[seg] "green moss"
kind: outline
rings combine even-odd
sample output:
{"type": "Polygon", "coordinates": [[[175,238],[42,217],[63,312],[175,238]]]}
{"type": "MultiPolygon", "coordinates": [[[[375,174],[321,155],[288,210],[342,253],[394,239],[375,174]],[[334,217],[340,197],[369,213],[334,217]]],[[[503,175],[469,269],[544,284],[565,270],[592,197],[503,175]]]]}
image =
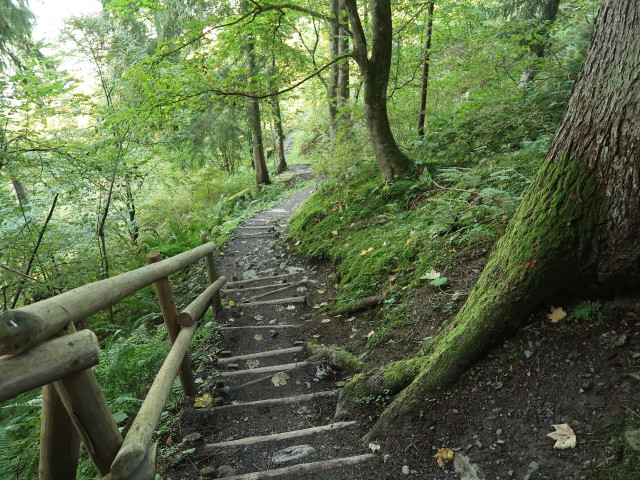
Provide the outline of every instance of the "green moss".
{"type": "Polygon", "coordinates": [[[628,431],[640,429],[640,419],[632,417],[623,418],[619,417],[616,418],[604,418],[596,428],[596,434],[601,434],[608,439],[607,443],[604,448],[604,457],[612,459],[605,468],[594,468],[587,471],[587,477],[591,480],[625,480],[635,478],[640,478],[640,452],[634,450],[625,438],[625,435],[628,431]]]}
{"type": "Polygon", "coordinates": [[[336,366],[358,372],[365,368],[365,364],[359,359],[343,348],[335,345],[326,346],[315,341],[306,342],[306,349],[312,360],[317,360],[321,359],[330,362],[336,366]]]}

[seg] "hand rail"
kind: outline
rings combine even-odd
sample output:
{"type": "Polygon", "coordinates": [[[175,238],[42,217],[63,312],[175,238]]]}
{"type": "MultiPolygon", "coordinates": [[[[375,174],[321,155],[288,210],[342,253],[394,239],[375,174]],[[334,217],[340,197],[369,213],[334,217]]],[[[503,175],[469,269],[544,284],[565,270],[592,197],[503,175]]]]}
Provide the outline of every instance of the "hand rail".
{"type": "MultiPolygon", "coordinates": [[[[224,276],[218,278],[213,261],[214,243],[208,243],[163,261],[158,253],[148,255],[150,265],[107,279],[87,284],[59,295],[0,315],[0,402],[44,384],[47,400],[43,402],[43,419],[41,434],[40,480],[55,480],[63,470],[65,477],[77,467],[78,442],[58,442],[58,437],[67,439],[70,434],[68,425],[72,423],[89,453],[101,477],[118,480],[145,480],[154,478],[156,447],[150,442],[176,376],[180,371],[181,378],[192,375],[188,357],[188,346],[207,307],[211,306],[216,314],[222,310],[219,293],[226,280],[224,276]],[[167,325],[172,346],[149,391],[127,435],[123,440],[91,368],[98,362],[99,345],[95,334],[88,330],[77,332],[72,324],[112,305],[152,283],[156,283],[156,291],[167,325]],[[210,286],[179,314],[176,310],[167,277],[203,258],[205,261],[210,286]]],[[[192,395],[188,390],[183,382],[185,393],[192,395]]]]}

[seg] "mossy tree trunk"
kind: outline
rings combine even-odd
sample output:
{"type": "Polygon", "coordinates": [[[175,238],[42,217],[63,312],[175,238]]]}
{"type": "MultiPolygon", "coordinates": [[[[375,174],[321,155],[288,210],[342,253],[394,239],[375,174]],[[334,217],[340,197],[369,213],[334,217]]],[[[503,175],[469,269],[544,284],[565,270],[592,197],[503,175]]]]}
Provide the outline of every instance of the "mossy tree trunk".
{"type": "MultiPolygon", "coordinates": [[[[487,265],[464,306],[449,326],[434,339],[421,359],[419,372],[408,385],[407,376],[393,386],[398,390],[406,386],[385,411],[369,434],[370,439],[384,432],[389,425],[404,421],[425,408],[425,400],[435,394],[438,389],[454,381],[475,361],[497,342],[520,327],[534,308],[555,295],[571,292],[606,292],[636,289],[640,286],[640,129],[640,3],[630,0],[604,0],[594,28],[593,38],[565,114],[545,162],[491,256],[487,265]]],[[[344,396],[345,402],[366,384],[367,378],[362,378],[347,389],[344,396]]]]}

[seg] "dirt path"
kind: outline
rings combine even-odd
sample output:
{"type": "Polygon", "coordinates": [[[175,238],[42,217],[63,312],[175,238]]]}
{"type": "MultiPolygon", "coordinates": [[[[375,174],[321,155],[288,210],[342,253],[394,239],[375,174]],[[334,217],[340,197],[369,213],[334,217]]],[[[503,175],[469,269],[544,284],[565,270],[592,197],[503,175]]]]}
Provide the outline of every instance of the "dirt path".
{"type": "Polygon", "coordinates": [[[271,478],[348,479],[375,478],[373,457],[361,443],[363,429],[356,421],[333,422],[336,400],[335,382],[340,378],[320,361],[310,361],[304,351],[303,316],[313,311],[312,306],[323,301],[322,295],[326,290],[327,274],[290,255],[280,241],[289,218],[316,187],[311,187],[296,193],[279,204],[239,224],[236,237],[225,246],[217,266],[218,272],[229,278],[223,294],[223,304],[230,306],[221,317],[220,342],[223,351],[217,355],[221,377],[211,392],[217,406],[206,408],[188,408],[181,413],[179,441],[190,438],[197,450],[187,461],[179,462],[175,470],[164,473],[164,479],[226,478],[235,480],[271,478]]]}

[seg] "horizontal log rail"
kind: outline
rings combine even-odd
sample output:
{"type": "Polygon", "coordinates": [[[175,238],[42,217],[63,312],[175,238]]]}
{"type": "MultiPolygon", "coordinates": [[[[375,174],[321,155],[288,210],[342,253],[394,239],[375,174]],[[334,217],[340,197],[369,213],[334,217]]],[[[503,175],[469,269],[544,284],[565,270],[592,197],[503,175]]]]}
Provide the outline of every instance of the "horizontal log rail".
{"type": "Polygon", "coordinates": [[[16,310],[10,310],[0,314],[0,355],[20,353],[51,337],[62,330],[68,323],[79,321],[115,304],[143,288],[190,265],[212,253],[216,248],[215,243],[208,243],[194,249],[156,263],[106,279],[91,283],[16,310]]]}
{"type": "Polygon", "coordinates": [[[39,479],[74,478],[79,451],[78,436],[93,461],[101,478],[115,480],[149,480],[155,477],[156,445],[152,443],[152,437],[175,380],[179,373],[185,395],[196,394],[188,352],[189,345],[207,308],[211,306],[215,314],[221,311],[220,292],[226,281],[224,276],[218,277],[214,264],[215,243],[209,243],[165,260],[156,251],[148,255],[149,265],[111,278],[82,286],[46,300],[0,314],[0,403],[35,388],[44,386],[41,437],[39,479]],[[154,284],[172,346],[125,438],[121,436],[91,367],[98,363],[100,349],[96,335],[89,330],[75,331],[74,323],[113,305],[150,284],[154,284]],[[176,310],[167,276],[205,258],[209,287],[179,314],[176,310]]]}

